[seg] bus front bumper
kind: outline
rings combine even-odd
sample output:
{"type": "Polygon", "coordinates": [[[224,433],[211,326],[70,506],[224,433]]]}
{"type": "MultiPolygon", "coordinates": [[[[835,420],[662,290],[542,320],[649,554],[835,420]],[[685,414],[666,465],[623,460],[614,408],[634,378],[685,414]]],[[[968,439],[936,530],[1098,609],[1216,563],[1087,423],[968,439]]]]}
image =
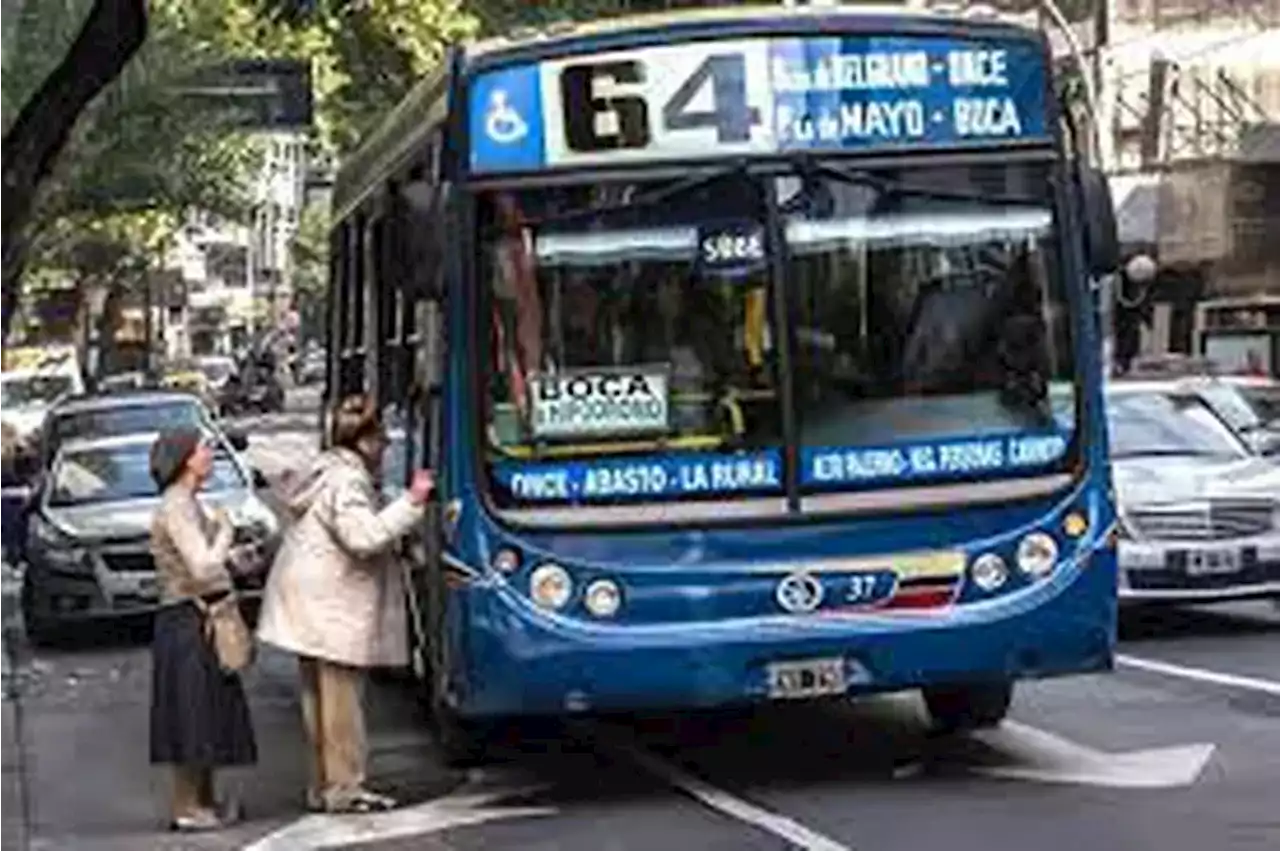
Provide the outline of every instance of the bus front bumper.
{"type": "Polygon", "coordinates": [[[460,715],[470,718],[711,707],[771,700],[771,668],[777,663],[841,659],[847,693],[851,695],[911,689],[925,685],[1005,681],[1111,669],[1116,623],[1115,550],[1096,550],[1080,564],[1064,565],[1049,580],[1018,594],[932,613],[808,615],[703,623],[631,626],[560,617],[538,609],[506,585],[481,583],[460,591],[471,621],[465,640],[465,676],[454,680],[453,704],[460,715]]]}

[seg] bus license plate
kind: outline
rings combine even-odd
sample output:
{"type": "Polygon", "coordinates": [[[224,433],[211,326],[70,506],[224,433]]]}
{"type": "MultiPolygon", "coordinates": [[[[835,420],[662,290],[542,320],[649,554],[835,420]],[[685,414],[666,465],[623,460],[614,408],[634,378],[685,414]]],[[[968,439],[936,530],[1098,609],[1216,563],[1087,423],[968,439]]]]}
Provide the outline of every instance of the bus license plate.
{"type": "Polygon", "coordinates": [[[1189,576],[1197,576],[1231,574],[1241,571],[1241,559],[1239,550],[1233,549],[1190,550],[1187,555],[1187,572],[1189,576]]]}
{"type": "Polygon", "coordinates": [[[847,689],[843,658],[837,657],[772,663],[767,666],[770,699],[778,700],[792,700],[844,694],[847,689]]]}

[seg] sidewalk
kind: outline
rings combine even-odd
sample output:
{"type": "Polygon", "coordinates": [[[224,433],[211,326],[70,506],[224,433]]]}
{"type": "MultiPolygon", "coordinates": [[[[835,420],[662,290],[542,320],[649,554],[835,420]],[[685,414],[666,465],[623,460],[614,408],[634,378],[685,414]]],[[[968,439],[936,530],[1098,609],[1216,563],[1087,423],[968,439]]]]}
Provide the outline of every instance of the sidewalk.
{"type": "MultiPolygon", "coordinates": [[[[22,756],[18,733],[18,705],[14,699],[14,691],[18,684],[6,642],[4,618],[0,618],[0,851],[22,851],[27,827],[23,807],[22,782],[22,756]]],[[[0,605],[4,604],[4,593],[0,590],[0,605]]]]}

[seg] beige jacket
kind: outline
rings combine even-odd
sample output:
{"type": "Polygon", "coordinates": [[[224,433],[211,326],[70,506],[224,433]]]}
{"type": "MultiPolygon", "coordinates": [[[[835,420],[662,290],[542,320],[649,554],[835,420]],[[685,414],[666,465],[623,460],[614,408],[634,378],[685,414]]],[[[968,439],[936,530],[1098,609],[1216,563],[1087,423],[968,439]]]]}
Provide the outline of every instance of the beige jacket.
{"type": "Polygon", "coordinates": [[[407,494],[384,508],[372,477],[358,455],[343,448],[326,452],[287,502],[294,516],[268,578],[257,633],[262,641],[294,653],[356,667],[397,666],[408,663],[404,578],[393,547],[424,517],[425,509],[412,503],[407,494]]]}
{"type": "Polygon", "coordinates": [[[151,524],[150,548],[155,565],[162,604],[232,589],[233,582],[227,568],[227,561],[232,547],[234,530],[225,514],[220,515],[218,521],[211,520],[190,489],[180,484],[175,484],[166,489],[151,524]]]}

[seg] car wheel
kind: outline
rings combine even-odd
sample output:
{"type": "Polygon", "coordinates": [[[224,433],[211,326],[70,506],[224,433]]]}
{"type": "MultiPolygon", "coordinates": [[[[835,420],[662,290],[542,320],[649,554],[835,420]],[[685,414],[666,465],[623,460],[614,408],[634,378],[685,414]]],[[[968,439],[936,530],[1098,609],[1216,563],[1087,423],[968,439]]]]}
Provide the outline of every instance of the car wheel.
{"type": "Polygon", "coordinates": [[[935,729],[940,732],[960,732],[994,727],[1003,721],[1009,711],[1013,690],[1013,683],[985,683],[955,686],[929,687],[922,690],[926,706],[935,729]]]}
{"type": "Polygon", "coordinates": [[[22,587],[20,599],[24,631],[28,641],[32,645],[38,647],[46,647],[56,644],[63,635],[59,625],[55,620],[37,612],[33,594],[28,583],[24,581],[22,587]]]}

